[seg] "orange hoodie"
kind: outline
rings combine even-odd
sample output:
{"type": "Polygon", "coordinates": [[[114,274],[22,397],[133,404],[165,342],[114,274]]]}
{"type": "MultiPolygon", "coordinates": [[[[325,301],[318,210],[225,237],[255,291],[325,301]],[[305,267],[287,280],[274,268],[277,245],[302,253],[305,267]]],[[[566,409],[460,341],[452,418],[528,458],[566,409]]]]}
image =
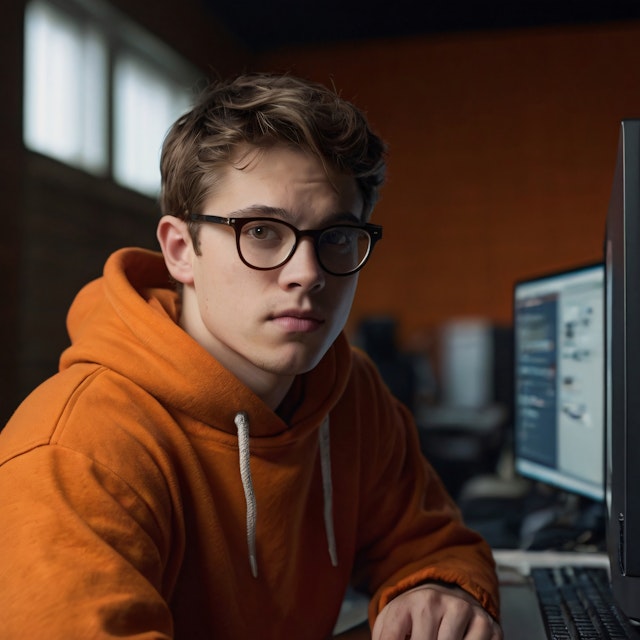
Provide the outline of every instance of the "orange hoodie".
{"type": "Polygon", "coordinates": [[[314,370],[297,378],[287,400],[292,416],[287,424],[178,326],[179,302],[159,254],[128,248],[114,254],[105,265],[104,276],[84,287],[74,302],[67,318],[72,345],[61,357],[60,372],[40,386],[22,404],[0,435],[0,636],[5,640],[20,638],[74,639],[111,638],[322,639],[330,637],[349,582],[371,593],[370,619],[396,594],[428,579],[457,583],[497,617],[497,587],[490,550],[476,534],[465,528],[439,480],[422,458],[411,415],[390,396],[369,360],[340,337],[314,370]]]}

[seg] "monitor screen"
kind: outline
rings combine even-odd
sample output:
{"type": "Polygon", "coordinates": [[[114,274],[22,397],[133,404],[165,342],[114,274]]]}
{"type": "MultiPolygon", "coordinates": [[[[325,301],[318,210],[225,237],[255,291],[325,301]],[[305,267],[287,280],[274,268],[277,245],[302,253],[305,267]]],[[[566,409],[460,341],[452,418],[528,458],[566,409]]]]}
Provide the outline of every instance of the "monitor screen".
{"type": "Polygon", "coordinates": [[[599,501],[604,501],[604,265],[595,264],[517,282],[514,289],[515,430],[514,435],[516,470],[522,475],[560,489],[599,501]]]}

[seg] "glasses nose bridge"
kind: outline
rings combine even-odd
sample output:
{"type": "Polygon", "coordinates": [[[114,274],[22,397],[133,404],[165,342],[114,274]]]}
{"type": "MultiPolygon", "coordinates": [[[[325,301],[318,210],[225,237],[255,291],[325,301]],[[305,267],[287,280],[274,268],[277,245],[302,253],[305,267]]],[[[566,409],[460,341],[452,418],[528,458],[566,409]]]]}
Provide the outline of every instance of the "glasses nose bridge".
{"type": "Polygon", "coordinates": [[[294,244],[288,257],[287,261],[291,259],[298,250],[301,240],[305,238],[309,238],[312,244],[316,260],[320,266],[322,266],[319,254],[319,239],[323,232],[323,230],[315,230],[311,229],[303,230],[298,229],[292,226],[291,228],[295,236],[294,244]]]}

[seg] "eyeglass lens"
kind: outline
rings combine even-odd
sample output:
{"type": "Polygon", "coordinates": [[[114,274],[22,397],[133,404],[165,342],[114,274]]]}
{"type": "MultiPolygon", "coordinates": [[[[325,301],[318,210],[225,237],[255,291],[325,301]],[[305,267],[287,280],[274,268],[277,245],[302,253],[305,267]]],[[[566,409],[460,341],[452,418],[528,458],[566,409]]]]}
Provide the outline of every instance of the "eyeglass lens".
{"type": "MultiPolygon", "coordinates": [[[[279,266],[288,260],[296,248],[296,233],[288,225],[275,221],[260,220],[244,224],[238,235],[238,246],[243,259],[253,267],[268,269],[279,266]]],[[[342,226],[334,226],[324,230],[314,238],[317,257],[322,267],[330,273],[339,274],[346,274],[356,270],[368,256],[371,242],[368,232],[358,227],[342,226]]]]}

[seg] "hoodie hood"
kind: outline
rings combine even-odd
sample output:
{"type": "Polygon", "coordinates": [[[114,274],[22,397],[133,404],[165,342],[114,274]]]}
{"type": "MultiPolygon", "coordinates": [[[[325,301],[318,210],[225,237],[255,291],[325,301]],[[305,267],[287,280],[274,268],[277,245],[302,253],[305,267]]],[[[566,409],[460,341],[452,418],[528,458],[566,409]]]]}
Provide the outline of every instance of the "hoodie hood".
{"type": "Polygon", "coordinates": [[[160,253],[139,249],[122,249],[111,256],[105,264],[103,276],[85,286],[78,294],[69,311],[67,324],[72,345],[61,355],[60,368],[65,369],[76,363],[93,363],[107,368],[129,379],[155,397],[165,406],[186,414],[198,421],[236,436],[235,417],[240,411],[248,415],[251,437],[294,437],[293,431],[317,429],[343,393],[350,373],[351,353],[345,337],[341,334],[314,370],[298,377],[295,386],[305,399],[287,425],[256,395],[231,373],[224,368],[179,326],[180,301],[160,253]]]}

